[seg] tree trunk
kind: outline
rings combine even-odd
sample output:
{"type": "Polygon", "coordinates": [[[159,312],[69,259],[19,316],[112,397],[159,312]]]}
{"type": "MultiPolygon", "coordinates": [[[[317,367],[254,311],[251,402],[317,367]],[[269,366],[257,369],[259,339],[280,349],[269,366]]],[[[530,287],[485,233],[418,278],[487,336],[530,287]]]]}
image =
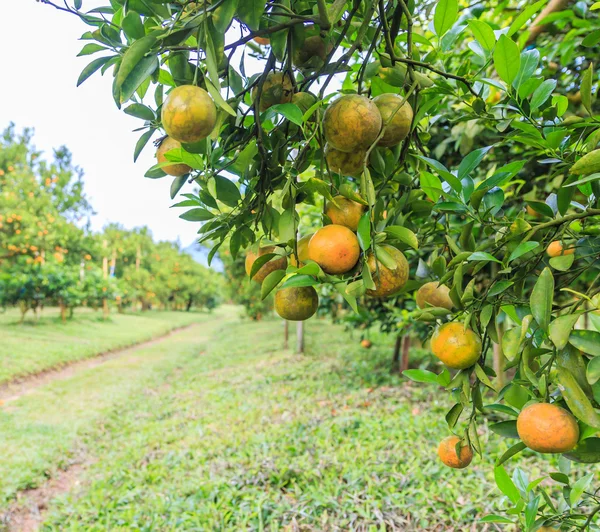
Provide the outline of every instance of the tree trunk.
{"type": "Polygon", "coordinates": [[[529,28],[529,36],[527,42],[528,45],[534,42],[541,33],[544,32],[548,25],[544,24],[540,25],[541,22],[552,13],[564,10],[567,6],[569,0],[551,0],[535,19],[529,28]]]}
{"type": "Polygon", "coordinates": [[[400,353],[401,341],[402,337],[399,333],[396,337],[393,354],[391,373],[395,373],[399,372],[400,366],[400,353]]]}
{"type": "Polygon", "coordinates": [[[25,319],[26,314],[29,309],[27,304],[25,302],[21,302],[20,305],[21,316],[20,320],[20,324],[23,324],[25,319]]]}
{"type": "Polygon", "coordinates": [[[296,353],[301,354],[305,353],[304,352],[305,345],[304,344],[304,323],[303,321],[299,321],[298,320],[296,330],[297,328],[296,349],[296,353]]]}
{"type": "Polygon", "coordinates": [[[286,350],[289,348],[289,322],[286,320],[284,320],[284,344],[283,349],[286,350]]]}
{"type": "Polygon", "coordinates": [[[409,334],[405,334],[402,339],[402,353],[400,369],[401,373],[409,368],[409,359],[410,345],[411,343],[409,334]]]}
{"type": "Polygon", "coordinates": [[[66,323],[67,315],[67,308],[62,299],[59,302],[60,309],[61,321],[64,323],[66,323]]]}
{"type": "Polygon", "coordinates": [[[103,298],[102,303],[103,313],[104,319],[108,319],[109,315],[109,309],[108,302],[107,298],[103,298]]]}

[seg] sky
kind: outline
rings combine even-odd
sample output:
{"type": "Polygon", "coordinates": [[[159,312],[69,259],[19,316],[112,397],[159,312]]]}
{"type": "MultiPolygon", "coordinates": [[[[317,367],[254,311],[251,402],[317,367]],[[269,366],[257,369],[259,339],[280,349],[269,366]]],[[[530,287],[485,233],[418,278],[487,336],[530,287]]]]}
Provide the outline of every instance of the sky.
{"type": "MultiPolygon", "coordinates": [[[[155,163],[153,146],[149,143],[135,164],[133,160],[133,152],[139,133],[131,132],[143,122],[118,111],[111,95],[111,74],[95,74],[79,87],[75,85],[81,71],[95,56],[75,57],[85,43],[78,38],[88,29],[77,17],[32,0],[3,0],[0,39],[2,75],[0,115],[0,129],[14,121],[18,130],[28,127],[35,128],[34,143],[50,159],[54,148],[65,145],[72,151],[74,163],[84,170],[85,189],[97,214],[92,219],[92,228],[99,231],[107,222],[119,222],[127,228],[148,225],[157,240],[179,240],[184,247],[194,242],[199,225],[179,219],[180,209],[169,209],[174,202],[170,199],[169,190],[172,178],[152,179],[144,178],[145,171],[155,163]]],[[[99,2],[84,2],[85,8],[99,2]]]]}

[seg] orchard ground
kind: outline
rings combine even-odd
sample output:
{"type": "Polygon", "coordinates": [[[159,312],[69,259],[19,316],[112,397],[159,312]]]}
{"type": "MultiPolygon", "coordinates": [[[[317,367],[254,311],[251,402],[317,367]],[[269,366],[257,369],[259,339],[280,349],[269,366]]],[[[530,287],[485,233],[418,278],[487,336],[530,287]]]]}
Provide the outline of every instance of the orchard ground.
{"type": "MultiPolygon", "coordinates": [[[[0,434],[3,459],[0,463],[0,512],[6,529],[91,530],[121,529],[172,530],[216,529],[227,530],[511,530],[510,526],[480,523],[484,515],[501,511],[506,501],[497,495],[492,464],[508,447],[507,441],[482,428],[480,435],[485,449],[484,461],[477,457],[468,469],[456,472],[440,464],[436,452],[439,440],[449,434],[443,417],[451,404],[447,394],[435,386],[416,385],[390,372],[391,345],[385,337],[373,335],[374,347],[368,350],[360,347],[359,337],[324,319],[308,320],[305,356],[284,350],[282,320],[266,319],[258,323],[239,319],[240,309],[224,305],[212,313],[171,313],[113,314],[108,323],[97,319],[93,313],[79,313],[73,322],[63,325],[49,308],[38,323],[16,324],[16,315],[3,315],[1,330],[4,345],[19,346],[19,356],[29,359],[27,372],[39,370],[36,356],[58,346],[87,347],[64,356],[61,362],[82,358],[113,347],[164,334],[166,327],[193,324],[158,341],[115,353],[97,365],[82,367],[43,384],[0,406],[0,434]]],[[[548,469],[548,463],[528,452],[520,464],[532,481],[548,469]]],[[[412,366],[429,363],[420,350],[414,350],[412,366]]],[[[3,349],[2,367],[8,366],[3,349]]]]}

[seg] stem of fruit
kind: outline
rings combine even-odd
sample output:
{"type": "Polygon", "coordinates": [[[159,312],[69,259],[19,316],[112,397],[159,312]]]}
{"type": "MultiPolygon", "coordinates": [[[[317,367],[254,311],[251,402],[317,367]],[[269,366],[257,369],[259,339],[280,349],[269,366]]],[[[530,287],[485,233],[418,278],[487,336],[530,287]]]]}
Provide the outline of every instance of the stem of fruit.
{"type": "Polygon", "coordinates": [[[327,31],[331,28],[331,24],[328,17],[327,8],[325,4],[325,0],[317,0],[317,4],[319,13],[319,18],[320,20],[318,24],[322,30],[327,31]]]}

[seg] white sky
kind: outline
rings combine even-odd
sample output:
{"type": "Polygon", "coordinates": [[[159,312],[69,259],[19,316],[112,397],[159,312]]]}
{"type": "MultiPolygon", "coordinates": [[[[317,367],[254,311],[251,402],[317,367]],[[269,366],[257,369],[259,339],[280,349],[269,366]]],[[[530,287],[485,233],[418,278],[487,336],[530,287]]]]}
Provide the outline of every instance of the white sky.
{"type": "MultiPolygon", "coordinates": [[[[169,198],[170,177],[155,180],[144,178],[145,171],[154,164],[154,148],[149,144],[134,165],[133,150],[139,134],[131,131],[144,123],[117,110],[111,95],[111,72],[102,77],[98,72],[77,88],[76,83],[80,72],[96,55],[77,58],[77,54],[86,42],[77,40],[88,28],[77,17],[31,0],[3,0],[0,22],[1,78],[0,130],[13,121],[19,131],[27,126],[35,128],[34,144],[50,159],[53,148],[65,145],[72,151],[74,163],[84,170],[85,189],[97,214],[92,219],[93,230],[99,230],[108,222],[118,222],[128,228],[145,225],[150,227],[156,240],[180,240],[185,247],[195,240],[198,225],[177,218],[183,209],[168,209],[174,202],[169,198]]],[[[84,8],[88,9],[99,2],[84,1],[84,8]]]]}

